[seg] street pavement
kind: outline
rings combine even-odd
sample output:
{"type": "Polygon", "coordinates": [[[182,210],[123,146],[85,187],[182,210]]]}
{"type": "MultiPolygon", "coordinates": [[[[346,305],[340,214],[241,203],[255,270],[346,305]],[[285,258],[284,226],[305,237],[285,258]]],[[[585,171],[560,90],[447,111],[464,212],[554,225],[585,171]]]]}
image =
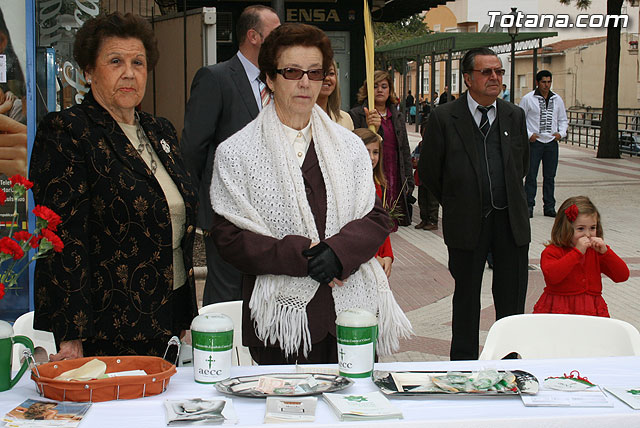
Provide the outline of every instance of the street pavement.
{"type": "MultiPolygon", "coordinates": [[[[585,195],[591,198],[601,214],[605,241],[630,266],[631,278],[623,284],[615,284],[605,276],[603,280],[603,296],[609,307],[611,317],[626,321],[640,329],[640,308],[637,303],[640,295],[640,228],[638,224],[640,201],[640,158],[623,155],[623,159],[596,159],[595,151],[561,143],[555,193],[557,207],[569,196],[585,195]]],[[[413,227],[419,221],[418,210],[414,209],[413,226],[402,227],[390,237],[395,256],[390,283],[397,300],[413,324],[416,336],[408,340],[403,340],[398,353],[382,359],[382,361],[415,361],[448,360],[451,335],[451,303],[454,283],[447,269],[447,250],[443,240],[441,229],[434,231],[417,230],[413,227]]],[[[531,220],[532,236],[529,252],[529,283],[525,311],[530,314],[544,287],[544,280],[539,265],[540,255],[549,237],[554,218],[543,217],[541,197],[542,174],[540,170],[534,216],[531,220]]],[[[496,319],[491,292],[492,271],[487,267],[483,278],[480,344],[484,343],[488,330],[496,319]]],[[[413,126],[407,126],[412,150],[421,138],[413,126]]]]}
{"type": "MultiPolygon", "coordinates": [[[[595,151],[561,143],[555,195],[558,207],[568,196],[588,195],[602,214],[605,241],[630,266],[631,278],[623,284],[615,284],[607,278],[603,278],[603,296],[608,305],[611,316],[628,322],[640,329],[640,241],[640,158],[623,155],[623,159],[596,159],[595,151]]],[[[413,226],[419,222],[416,204],[412,226],[401,228],[390,236],[395,256],[390,282],[394,295],[412,323],[416,335],[408,340],[402,340],[399,352],[391,356],[382,358],[381,361],[415,361],[448,360],[451,335],[451,305],[454,283],[447,268],[447,250],[443,240],[441,229],[434,231],[416,230],[413,226]]],[[[525,311],[530,314],[544,287],[544,281],[539,266],[540,255],[549,236],[554,219],[543,216],[541,197],[542,175],[540,171],[534,216],[531,220],[532,236],[529,252],[529,283],[525,311]]],[[[492,271],[486,267],[483,281],[480,344],[484,343],[488,331],[495,319],[491,290],[492,271]]],[[[196,273],[200,305],[206,267],[198,267],[196,273]]],[[[407,127],[411,148],[418,144],[420,137],[413,125],[407,127]]]]}

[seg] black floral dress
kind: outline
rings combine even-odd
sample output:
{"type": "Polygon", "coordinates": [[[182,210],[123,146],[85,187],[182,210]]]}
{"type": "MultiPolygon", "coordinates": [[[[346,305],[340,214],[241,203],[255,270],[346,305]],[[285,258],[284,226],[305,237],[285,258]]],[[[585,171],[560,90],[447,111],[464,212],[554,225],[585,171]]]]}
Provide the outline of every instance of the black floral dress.
{"type": "Polygon", "coordinates": [[[48,206],[63,218],[59,231],[65,247],[62,253],[37,261],[34,280],[35,328],[53,332],[57,342],[82,339],[85,355],[123,355],[128,354],[163,355],[168,338],[187,328],[197,312],[192,257],[197,201],[195,189],[181,159],[175,128],[167,121],[140,112],[140,122],[157,155],[182,195],[185,204],[186,220],[182,246],[188,282],[174,291],[172,229],[168,205],[159,183],[115,120],[88,93],[82,104],[46,116],[39,125],[31,157],[30,178],[34,182],[33,193],[36,204],[48,206]]]}

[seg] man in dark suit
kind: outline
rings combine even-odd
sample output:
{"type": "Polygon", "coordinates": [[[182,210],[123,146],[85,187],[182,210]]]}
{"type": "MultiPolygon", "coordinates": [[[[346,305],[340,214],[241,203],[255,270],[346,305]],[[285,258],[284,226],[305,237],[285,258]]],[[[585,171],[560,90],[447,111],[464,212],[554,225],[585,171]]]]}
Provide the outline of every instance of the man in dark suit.
{"type": "Polygon", "coordinates": [[[259,81],[258,56],[263,41],[280,22],[275,10],[266,6],[254,5],[246,8],[239,17],[236,26],[239,48],[237,54],[225,62],[201,68],[196,74],[192,82],[190,98],[186,108],[183,134],[181,143],[184,160],[199,189],[200,207],[198,215],[198,225],[204,230],[207,261],[207,276],[203,300],[204,305],[212,303],[242,299],[242,274],[220,258],[216,247],[208,232],[212,225],[213,212],[210,201],[209,192],[215,151],[218,145],[254,119],[262,108],[262,97],[267,101],[266,91],[261,95],[264,84],[259,81]]]}
{"type": "Polygon", "coordinates": [[[443,91],[439,98],[438,103],[438,105],[442,105],[452,100],[449,97],[449,87],[447,86],[445,86],[443,91]]]}
{"type": "Polygon", "coordinates": [[[418,167],[419,175],[443,207],[443,235],[449,254],[449,269],[455,281],[453,301],[451,360],[474,359],[478,358],[481,285],[487,253],[492,251],[494,262],[492,290],[497,319],[514,314],[523,313],[527,286],[528,245],[531,239],[527,204],[523,184],[529,164],[529,150],[524,110],[499,98],[504,71],[500,60],[493,51],[487,48],[475,48],[465,54],[462,65],[464,80],[469,90],[457,100],[438,107],[431,113],[425,133],[425,141],[418,167]]]}

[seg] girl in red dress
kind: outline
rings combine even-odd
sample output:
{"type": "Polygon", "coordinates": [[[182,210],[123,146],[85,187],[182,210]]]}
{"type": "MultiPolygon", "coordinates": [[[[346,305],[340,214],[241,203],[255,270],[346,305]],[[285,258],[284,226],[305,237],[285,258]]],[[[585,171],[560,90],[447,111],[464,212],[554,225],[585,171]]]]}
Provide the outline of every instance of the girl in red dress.
{"type": "Polygon", "coordinates": [[[551,313],[574,314],[609,317],[607,305],[602,296],[601,274],[605,274],[616,283],[627,281],[630,271],[625,263],[603,240],[603,231],[599,212],[589,198],[584,196],[576,196],[568,199],[562,204],[555,219],[551,234],[551,239],[542,253],[540,263],[546,285],[542,295],[534,307],[533,313],[551,313]]]}
{"type": "MultiPolygon", "coordinates": [[[[380,136],[367,128],[359,128],[352,131],[362,139],[369,153],[371,159],[373,171],[373,177],[378,197],[382,198],[382,188],[387,185],[382,166],[382,140],[380,136]]],[[[377,251],[376,258],[383,268],[388,278],[391,273],[391,268],[394,258],[389,236],[387,238],[377,251]]]]}

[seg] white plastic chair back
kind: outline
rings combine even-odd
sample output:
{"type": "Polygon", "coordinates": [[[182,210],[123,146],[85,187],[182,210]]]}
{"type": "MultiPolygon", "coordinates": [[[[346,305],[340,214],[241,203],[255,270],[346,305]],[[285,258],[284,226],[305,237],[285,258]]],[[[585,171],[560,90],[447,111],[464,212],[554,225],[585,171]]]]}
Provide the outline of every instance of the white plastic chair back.
{"type": "Polygon", "coordinates": [[[490,329],[479,360],[498,360],[514,351],[524,359],[624,356],[640,355],[640,334],[634,326],[621,320],[592,316],[557,314],[525,314],[506,317],[496,321],[490,329]]]}
{"type": "Polygon", "coordinates": [[[242,345],[242,301],[231,301],[227,302],[223,302],[210,304],[199,309],[199,314],[214,313],[221,313],[229,316],[232,320],[234,326],[233,347],[233,352],[232,365],[241,366],[255,365],[248,348],[242,345]]]}
{"type": "MultiPolygon", "coordinates": [[[[14,334],[25,336],[32,340],[34,345],[34,349],[40,347],[46,351],[47,357],[51,354],[56,354],[57,350],[53,333],[46,331],[36,330],[33,328],[34,312],[30,311],[20,316],[15,322],[13,326],[14,334]]],[[[17,343],[13,348],[12,368],[16,369],[19,365],[22,354],[25,347],[17,343]]]]}

